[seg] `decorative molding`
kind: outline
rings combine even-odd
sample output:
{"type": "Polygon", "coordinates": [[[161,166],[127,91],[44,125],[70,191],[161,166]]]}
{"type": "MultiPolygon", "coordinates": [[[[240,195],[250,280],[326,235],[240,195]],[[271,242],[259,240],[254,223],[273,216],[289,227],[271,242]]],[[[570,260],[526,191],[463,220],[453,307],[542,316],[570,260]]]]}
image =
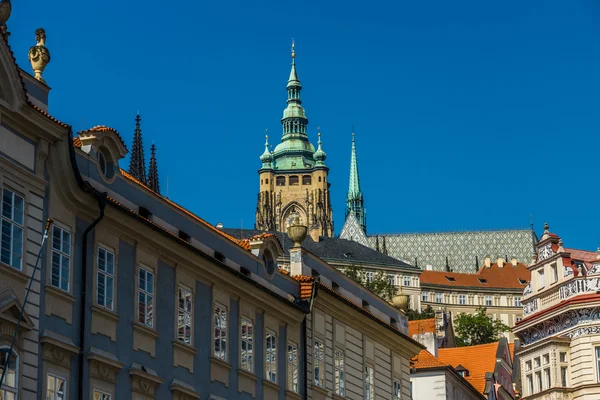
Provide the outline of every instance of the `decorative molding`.
{"type": "Polygon", "coordinates": [[[163,381],[154,370],[145,367],[136,363],[134,363],[129,369],[129,374],[131,378],[133,391],[149,397],[154,398],[156,387],[162,383],[163,381]]]}
{"type": "Polygon", "coordinates": [[[564,335],[564,337],[567,337],[572,340],[582,336],[594,334],[600,334],[600,326],[595,325],[597,326],[583,327],[579,328],[564,335]]]}
{"type": "Polygon", "coordinates": [[[88,353],[87,359],[90,361],[90,376],[113,384],[116,382],[116,373],[123,368],[124,364],[119,361],[115,355],[108,353],[96,348],[91,347],[88,353]]]}
{"type": "Polygon", "coordinates": [[[538,303],[537,298],[536,298],[523,304],[523,316],[527,316],[537,311],[538,309],[538,303]]]}
{"type": "Polygon", "coordinates": [[[596,263],[598,264],[593,264],[589,271],[587,273],[588,276],[593,275],[599,275],[600,273],[600,263],[596,263]]]}
{"type": "Polygon", "coordinates": [[[579,325],[595,324],[600,322],[600,306],[593,308],[587,308],[571,310],[566,311],[558,315],[541,322],[516,334],[519,338],[524,346],[532,344],[551,336],[558,336],[563,332],[579,325]]]}
{"type": "Polygon", "coordinates": [[[560,287],[560,299],[564,300],[577,295],[584,293],[592,292],[594,293],[600,290],[600,278],[595,278],[587,279],[587,276],[582,278],[576,278],[566,283],[560,287]]]}
{"type": "Polygon", "coordinates": [[[170,389],[173,394],[173,400],[191,400],[200,398],[200,394],[195,390],[193,386],[174,378],[170,385],[170,389]]]}
{"type": "Polygon", "coordinates": [[[70,363],[72,355],[79,354],[80,349],[68,338],[47,330],[46,329],[40,339],[40,343],[43,344],[43,358],[47,361],[70,369],[70,363]]]}
{"type": "Polygon", "coordinates": [[[528,282],[526,287],[525,287],[523,292],[523,296],[526,296],[532,293],[531,282],[528,282]]]}

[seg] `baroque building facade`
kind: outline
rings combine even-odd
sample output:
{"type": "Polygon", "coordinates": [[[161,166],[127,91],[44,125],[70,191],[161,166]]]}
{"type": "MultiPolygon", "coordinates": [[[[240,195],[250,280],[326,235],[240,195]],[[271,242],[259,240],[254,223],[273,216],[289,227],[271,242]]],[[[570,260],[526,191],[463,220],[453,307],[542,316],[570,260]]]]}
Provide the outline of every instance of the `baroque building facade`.
{"type": "Polygon", "coordinates": [[[292,44],[292,66],[286,89],[288,93],[287,106],[284,111],[281,122],[283,131],[281,141],[271,153],[267,139],[265,143],[265,150],[261,158],[262,166],[259,172],[260,187],[258,197],[255,228],[259,230],[284,232],[296,217],[309,228],[309,232],[312,237],[334,235],[333,216],[330,195],[330,184],[328,180],[329,169],[325,164],[326,154],[323,150],[319,131],[318,150],[309,142],[307,129],[308,121],[300,96],[302,88],[296,69],[294,46],[292,44]]]}
{"type": "Polygon", "coordinates": [[[552,399],[561,400],[596,399],[600,397],[600,249],[596,252],[579,250],[565,247],[561,238],[550,231],[547,223],[530,266],[531,280],[524,291],[523,304],[524,318],[513,329],[521,344],[517,352],[520,362],[522,399],[552,399]]]}

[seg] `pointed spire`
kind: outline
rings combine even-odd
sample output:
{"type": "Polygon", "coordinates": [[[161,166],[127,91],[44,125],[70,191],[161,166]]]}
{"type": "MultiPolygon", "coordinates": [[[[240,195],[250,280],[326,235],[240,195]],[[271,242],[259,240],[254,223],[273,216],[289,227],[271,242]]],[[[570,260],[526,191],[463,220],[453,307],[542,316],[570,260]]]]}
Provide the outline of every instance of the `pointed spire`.
{"type": "Polygon", "coordinates": [[[292,65],[288,82],[288,87],[289,87],[293,84],[299,86],[300,86],[300,83],[297,74],[295,62],[295,56],[296,58],[295,49],[295,41],[292,39],[291,51],[292,65]]]}
{"type": "Polygon", "coordinates": [[[160,194],[158,169],[156,157],[156,147],[154,143],[152,143],[151,150],[151,155],[149,167],[148,176],[147,186],[156,193],[160,194]]]}
{"type": "Polygon", "coordinates": [[[326,158],[326,154],[322,149],[320,126],[318,128],[318,147],[314,154],[314,158],[316,162],[315,166],[325,166],[324,162],[326,158]]]}
{"type": "Polygon", "coordinates": [[[358,168],[358,164],[356,151],[354,127],[353,125],[352,136],[352,143],[351,156],[350,169],[349,188],[347,196],[346,216],[350,213],[354,213],[361,224],[361,225],[366,233],[366,211],[364,207],[364,202],[363,195],[360,188],[360,182],[358,168]]]}
{"type": "Polygon", "coordinates": [[[273,156],[269,149],[268,135],[265,135],[265,149],[263,153],[260,157],[262,164],[263,162],[262,169],[271,169],[272,167],[273,156]]]}
{"type": "Polygon", "coordinates": [[[142,183],[146,182],[146,177],[144,151],[143,147],[142,134],[140,125],[141,119],[139,112],[135,118],[136,124],[130,161],[129,172],[132,176],[142,183]]]}

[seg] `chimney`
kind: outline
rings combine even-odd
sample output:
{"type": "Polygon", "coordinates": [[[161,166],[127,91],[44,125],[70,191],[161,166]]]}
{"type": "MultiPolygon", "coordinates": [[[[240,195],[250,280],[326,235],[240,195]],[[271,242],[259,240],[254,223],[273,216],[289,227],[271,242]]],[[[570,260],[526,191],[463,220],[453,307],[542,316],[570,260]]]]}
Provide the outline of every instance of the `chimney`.
{"type": "Polygon", "coordinates": [[[315,243],[318,243],[320,240],[320,233],[318,227],[313,227],[312,229],[311,227],[309,234],[312,239],[315,243]]]}
{"type": "Polygon", "coordinates": [[[215,226],[217,229],[222,230],[223,228],[224,227],[222,222],[217,222],[217,224],[215,226]]]}
{"type": "Polygon", "coordinates": [[[518,265],[518,262],[516,258],[513,257],[511,260],[511,264],[515,267],[519,266],[518,265]]]}
{"type": "Polygon", "coordinates": [[[486,255],[485,260],[485,266],[486,268],[490,268],[491,266],[491,257],[488,255],[486,255]]]}
{"type": "Polygon", "coordinates": [[[432,265],[431,264],[427,264],[425,268],[425,270],[430,271],[434,270],[433,269],[432,265]]]}
{"type": "Polygon", "coordinates": [[[498,257],[497,260],[497,264],[499,268],[503,268],[504,266],[504,262],[505,262],[504,258],[500,257],[498,257]]]}

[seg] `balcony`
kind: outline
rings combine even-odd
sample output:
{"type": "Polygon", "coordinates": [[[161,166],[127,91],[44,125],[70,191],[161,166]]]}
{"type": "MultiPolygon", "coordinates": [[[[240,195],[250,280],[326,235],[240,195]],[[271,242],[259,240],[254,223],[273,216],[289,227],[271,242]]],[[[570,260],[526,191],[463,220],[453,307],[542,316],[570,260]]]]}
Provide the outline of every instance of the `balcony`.
{"type": "Polygon", "coordinates": [[[563,301],[579,295],[590,293],[595,293],[600,290],[600,277],[589,277],[585,276],[570,279],[559,286],[543,292],[532,299],[523,303],[523,313],[524,317],[528,316],[553,306],[563,301]]]}

